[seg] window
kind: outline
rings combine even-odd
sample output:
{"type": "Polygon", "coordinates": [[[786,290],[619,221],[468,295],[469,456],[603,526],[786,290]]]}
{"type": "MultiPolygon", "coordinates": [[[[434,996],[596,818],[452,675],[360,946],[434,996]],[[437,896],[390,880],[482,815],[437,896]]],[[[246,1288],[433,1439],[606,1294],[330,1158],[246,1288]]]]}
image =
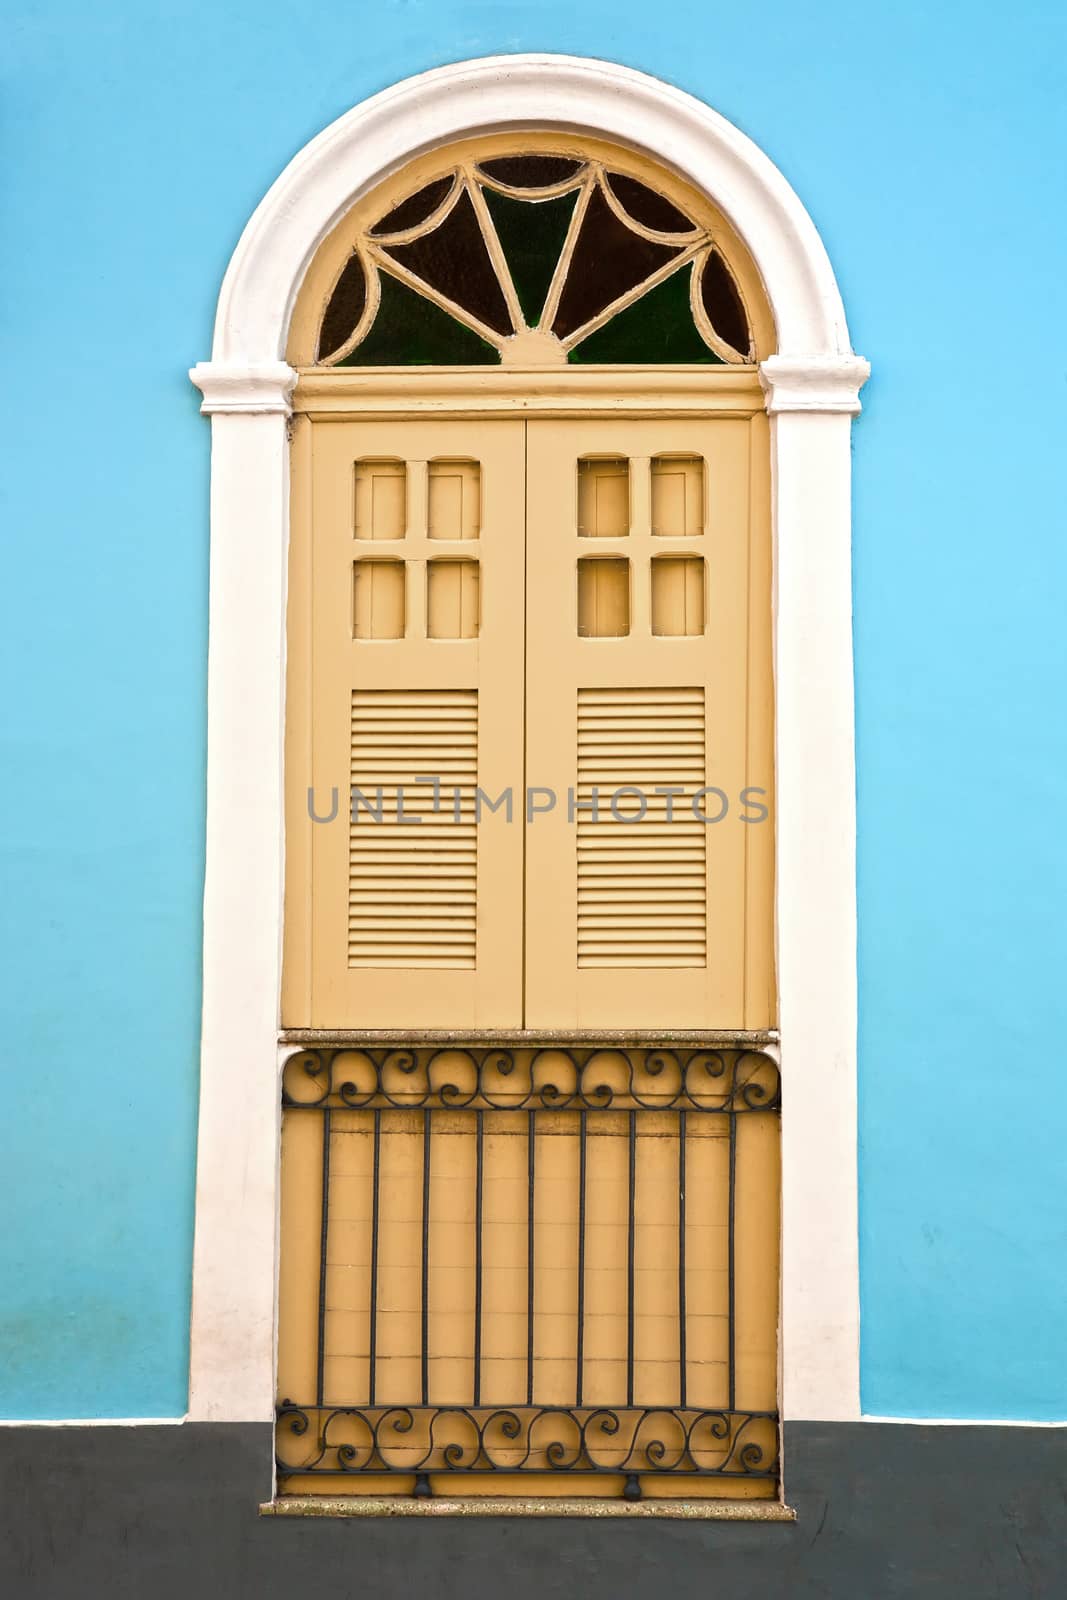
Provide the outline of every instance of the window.
{"type": "MultiPolygon", "coordinates": [[[[219,300],[212,354],[191,373],[212,423],[210,730],[203,1026],[190,1398],[191,1418],[240,1421],[262,1416],[274,1386],[278,1102],[275,1079],[283,917],[280,875],[283,731],[288,731],[291,817],[304,817],[311,744],[300,746],[300,686],[290,682],[284,722],[278,643],[285,552],[290,551],[290,668],[308,629],[308,507],[287,495],[289,456],[295,484],[307,486],[312,431],[335,420],[446,415],[646,414],[650,393],[675,415],[750,415],[758,436],[765,389],[774,487],[775,653],[778,668],[775,910],[789,1087],[783,1203],[791,1223],[782,1241],[782,1384],[787,1416],[838,1418],[859,1416],[856,1273],[854,819],[849,572],[850,427],[869,365],[851,351],[844,309],[825,250],[803,205],[765,154],[709,108],[647,76],[600,61],[514,56],[458,63],[415,78],[353,108],[303,150],[263,198],[234,252],[219,300]],[[713,231],[745,300],[758,366],[614,367],[503,370],[436,367],[413,384],[410,369],[341,369],[315,365],[319,327],[330,295],[359,230],[462,160],[570,148],[573,127],[600,130],[575,154],[629,172],[626,140],[669,153],[684,181],[634,161],[632,174],[713,231]],[[488,135],[456,147],[470,129],[537,128],[549,114],[554,132],[488,135]],[[706,198],[723,197],[728,220],[706,198]],[[419,158],[398,170],[401,151],[419,158]]],[[[308,952],[302,913],[290,903],[285,915],[285,1014],[303,991],[308,952]]],[[[305,835],[292,825],[284,842],[291,889],[299,879],[305,835]]],[[[769,550],[754,542],[752,593],[770,590],[769,550]]],[[[768,486],[754,473],[756,500],[768,486]]]]}
{"type": "Polygon", "coordinates": [[[342,223],[309,274],[293,337],[308,354],[306,411],[297,392],[288,734],[291,793],[283,1023],[298,1046],[285,1070],[278,1462],[283,1492],[770,1497],[777,1487],[777,1066],[761,1045],[774,1027],[766,419],[752,380],[683,416],[657,398],[655,373],[674,361],[730,373],[753,354],[749,315],[713,215],[683,209],[665,176],[619,152],[500,147],[438,158],[342,223]],[[476,380],[456,374],[444,403],[419,416],[419,374],[401,415],[382,417],[375,367],[504,367],[493,416],[478,404],[476,380]],[[650,373],[626,400],[609,382],[599,412],[574,387],[579,371],[631,362],[650,373]],[[567,416],[529,414],[525,365],[559,370],[567,416]]]}

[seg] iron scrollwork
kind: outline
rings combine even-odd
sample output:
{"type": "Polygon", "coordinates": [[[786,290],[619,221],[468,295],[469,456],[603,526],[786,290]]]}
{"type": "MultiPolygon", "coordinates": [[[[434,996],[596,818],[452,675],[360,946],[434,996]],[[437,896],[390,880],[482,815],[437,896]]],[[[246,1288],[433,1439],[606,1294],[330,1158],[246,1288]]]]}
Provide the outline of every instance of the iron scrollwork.
{"type": "Polygon", "coordinates": [[[659,1048],[554,1046],[538,1048],[501,1048],[451,1044],[419,1048],[307,1047],[288,1057],[283,1073],[283,1104],[290,1109],[505,1110],[680,1110],[726,1114],[778,1111],[781,1092],[779,1066],[767,1051],[735,1047],[693,1047],[659,1048]]]}
{"type": "Polygon", "coordinates": [[[773,1479],[777,1476],[778,1431],[775,1413],[656,1407],[494,1407],[446,1406],[314,1407],[284,1402],[278,1411],[277,1464],[279,1475],[478,1473],[557,1473],[651,1477],[668,1474],[727,1479],[773,1479]]]}

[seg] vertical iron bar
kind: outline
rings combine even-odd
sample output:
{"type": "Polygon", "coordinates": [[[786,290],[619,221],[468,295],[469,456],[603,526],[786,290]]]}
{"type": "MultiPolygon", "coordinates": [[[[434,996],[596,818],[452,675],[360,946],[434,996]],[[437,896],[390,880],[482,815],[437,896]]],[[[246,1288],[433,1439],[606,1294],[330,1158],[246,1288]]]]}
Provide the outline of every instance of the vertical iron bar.
{"type": "Polygon", "coordinates": [[[628,1208],[628,1258],[627,1281],[628,1315],[627,1342],[627,1405],[632,1407],[634,1394],[635,1262],[635,1201],[636,1179],[636,1112],[632,1109],[629,1113],[629,1185],[628,1208]]]}
{"type": "Polygon", "coordinates": [[[583,1401],[584,1366],[585,1251],[586,1245],[585,1219],[587,1175],[587,1111],[583,1108],[579,1113],[579,1199],[578,1224],[577,1305],[576,1396],[576,1405],[581,1408],[583,1401]]]}
{"type": "Polygon", "coordinates": [[[368,1404],[374,1406],[376,1397],[377,1306],[380,1203],[380,1168],[381,1112],[379,1108],[374,1110],[372,1182],[371,1260],[370,1264],[369,1309],[369,1391],[368,1404]]]}
{"type": "Polygon", "coordinates": [[[476,1173],[475,1196],[475,1284],[473,1402],[475,1407],[480,1405],[481,1389],[482,1335],[483,1255],[483,1238],[484,1112],[480,1109],[476,1113],[476,1173]]]}
{"type": "Polygon", "coordinates": [[[534,1321],[535,1299],[534,1271],[535,1261],[535,1112],[531,1109],[528,1114],[528,1185],[529,1189],[528,1210],[528,1327],[527,1350],[527,1405],[533,1406],[534,1372],[534,1321]]]}
{"type": "Polygon", "coordinates": [[[324,1402],[325,1332],[327,1279],[327,1256],[329,1217],[329,1181],[330,1159],[331,1113],[328,1108],[323,1111],[322,1181],[321,1200],[319,1302],[318,1307],[317,1392],[317,1404],[322,1407],[324,1402]]]}
{"type": "Polygon", "coordinates": [[[729,1181],[728,1214],[728,1408],[732,1413],[735,1408],[735,1185],[736,1163],[736,1112],[730,1111],[729,1116],[729,1181]]]}
{"type": "Polygon", "coordinates": [[[429,1278],[430,1171],[431,1111],[424,1108],[422,1223],[421,1304],[421,1376],[422,1406],[429,1405],[429,1363],[428,1356],[429,1306],[428,1300],[429,1278]]]}
{"type": "Polygon", "coordinates": [[[679,1112],[679,1140],[678,1173],[679,1195],[678,1226],[678,1310],[679,1332],[679,1407],[685,1408],[687,1401],[687,1342],[686,1297],[686,1136],[687,1127],[686,1112],[683,1107],[679,1112]]]}

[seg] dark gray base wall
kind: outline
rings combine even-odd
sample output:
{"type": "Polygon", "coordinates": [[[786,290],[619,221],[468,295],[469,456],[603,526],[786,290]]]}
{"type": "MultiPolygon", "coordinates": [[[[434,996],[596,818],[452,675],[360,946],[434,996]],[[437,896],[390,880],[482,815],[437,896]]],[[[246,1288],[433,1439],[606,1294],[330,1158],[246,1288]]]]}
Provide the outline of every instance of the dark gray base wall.
{"type": "Polygon", "coordinates": [[[615,1600],[652,1595],[654,1600],[799,1600],[806,1596],[848,1600],[1064,1596],[1067,1592],[1067,1430],[1008,1428],[862,1424],[791,1424],[786,1431],[787,1492],[799,1515],[796,1524],[560,1519],[261,1519],[256,1505],[269,1494],[270,1428],[260,1424],[0,1429],[0,1594],[19,1600],[248,1600],[291,1596],[341,1600],[615,1600]]]}

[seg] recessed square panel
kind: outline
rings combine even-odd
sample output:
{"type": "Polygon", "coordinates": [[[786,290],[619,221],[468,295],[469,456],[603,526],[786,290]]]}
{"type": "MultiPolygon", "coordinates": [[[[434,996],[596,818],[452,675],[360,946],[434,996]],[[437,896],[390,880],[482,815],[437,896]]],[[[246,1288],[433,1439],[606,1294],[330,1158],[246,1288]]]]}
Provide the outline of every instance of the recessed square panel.
{"type": "Polygon", "coordinates": [[[480,465],[473,460],[439,460],[428,463],[428,532],[430,538],[446,540],[475,540],[480,535],[480,465]]]}
{"type": "Polygon", "coordinates": [[[353,636],[358,640],[394,640],[404,637],[406,601],[405,563],[399,560],[365,559],[353,563],[353,636]]]}
{"type": "Polygon", "coordinates": [[[629,462],[624,457],[584,459],[578,462],[578,532],[581,537],[619,537],[628,535],[630,524],[630,501],[629,462]]]}
{"type": "Polygon", "coordinates": [[[651,564],[652,591],[651,600],[652,631],[655,636],[691,636],[703,634],[705,625],[704,576],[705,561],[700,557],[663,557],[655,557],[651,564]]]}
{"type": "Polygon", "coordinates": [[[578,632],[580,636],[592,638],[623,637],[630,633],[629,561],[621,558],[583,558],[578,561],[578,632]]]}
{"type": "Polygon", "coordinates": [[[697,537],[704,532],[704,463],[702,458],[692,456],[654,458],[651,468],[652,531],[655,537],[697,537]]]}
{"type": "Polygon", "coordinates": [[[406,519],[406,465],[402,461],[387,459],[368,459],[355,462],[355,537],[359,539],[397,540],[405,537],[406,519]]]}
{"type": "Polygon", "coordinates": [[[432,560],[427,566],[427,636],[432,639],[470,639],[478,636],[480,619],[480,583],[479,562],[470,560],[432,560]]]}

